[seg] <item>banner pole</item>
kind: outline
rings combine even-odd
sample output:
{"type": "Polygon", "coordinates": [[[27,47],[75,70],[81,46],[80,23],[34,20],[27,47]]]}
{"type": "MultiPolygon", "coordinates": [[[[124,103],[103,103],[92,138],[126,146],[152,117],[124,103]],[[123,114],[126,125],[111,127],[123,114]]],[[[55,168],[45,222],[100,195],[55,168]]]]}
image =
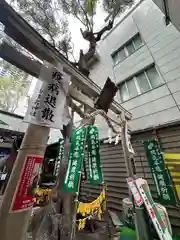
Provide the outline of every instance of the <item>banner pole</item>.
{"type": "MultiPolygon", "coordinates": [[[[81,169],[80,174],[78,186],[78,192],[77,192],[74,200],[73,219],[72,224],[72,228],[70,240],[74,240],[76,235],[76,224],[77,214],[77,210],[78,198],[80,189],[81,179],[82,170],[82,166],[81,164],[81,169]]],[[[86,127],[89,125],[94,124],[94,120],[90,119],[88,122],[87,119],[83,119],[80,124],[80,127],[78,129],[82,126],[84,127],[84,122],[86,127]]],[[[84,107],[84,114],[88,114],[88,113],[92,112],[91,108],[89,108],[86,104],[84,107]]],[[[84,150],[85,150],[86,141],[87,131],[87,127],[86,129],[85,139],[84,150]]],[[[83,157],[84,159],[84,156],[83,157]]],[[[83,164],[83,161],[82,162],[83,164]]]]}
{"type": "MultiPolygon", "coordinates": [[[[134,211],[135,222],[136,232],[137,233],[136,238],[138,240],[152,240],[150,228],[149,224],[147,222],[145,215],[145,211],[144,207],[137,207],[130,189],[129,190],[129,197],[132,202],[134,211]]],[[[129,139],[128,138],[128,129],[127,122],[125,118],[126,117],[122,115],[122,124],[121,141],[124,154],[125,161],[126,165],[127,173],[128,177],[132,177],[134,179],[136,178],[135,174],[134,157],[134,151],[131,144],[129,139]]]]}

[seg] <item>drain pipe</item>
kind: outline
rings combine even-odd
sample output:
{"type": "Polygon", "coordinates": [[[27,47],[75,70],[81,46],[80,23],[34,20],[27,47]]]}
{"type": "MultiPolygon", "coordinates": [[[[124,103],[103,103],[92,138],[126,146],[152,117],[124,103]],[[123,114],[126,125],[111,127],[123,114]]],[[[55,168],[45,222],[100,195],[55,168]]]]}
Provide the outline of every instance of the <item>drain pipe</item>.
{"type": "Polygon", "coordinates": [[[170,17],[168,4],[168,0],[162,0],[164,9],[165,19],[165,23],[167,27],[169,25],[171,21],[170,17]]]}

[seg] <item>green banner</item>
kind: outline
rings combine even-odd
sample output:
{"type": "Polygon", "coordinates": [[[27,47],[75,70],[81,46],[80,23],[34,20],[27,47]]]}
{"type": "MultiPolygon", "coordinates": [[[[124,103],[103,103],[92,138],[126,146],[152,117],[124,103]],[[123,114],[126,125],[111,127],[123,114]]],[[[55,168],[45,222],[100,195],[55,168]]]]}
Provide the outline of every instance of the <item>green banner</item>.
{"type": "Polygon", "coordinates": [[[89,172],[89,176],[90,184],[101,184],[103,180],[100,163],[100,151],[99,136],[99,132],[97,127],[93,126],[88,126],[87,138],[88,142],[88,160],[89,172]]]}
{"type": "Polygon", "coordinates": [[[57,156],[55,165],[54,174],[56,177],[57,177],[59,173],[60,167],[61,162],[64,156],[64,139],[60,139],[59,142],[58,156],[57,156]]]}
{"type": "Polygon", "coordinates": [[[159,141],[155,140],[150,140],[148,141],[144,141],[143,143],[146,153],[149,164],[157,190],[159,201],[159,202],[163,204],[167,204],[176,205],[177,203],[171,178],[167,169],[165,165],[163,153],[160,145],[159,141]]]}
{"type": "Polygon", "coordinates": [[[71,145],[69,154],[68,159],[68,168],[66,173],[64,185],[64,189],[69,192],[74,192],[74,193],[78,191],[78,186],[80,175],[81,168],[82,162],[84,155],[85,138],[86,132],[86,128],[81,128],[81,129],[77,131],[76,128],[73,133],[71,145]]]}

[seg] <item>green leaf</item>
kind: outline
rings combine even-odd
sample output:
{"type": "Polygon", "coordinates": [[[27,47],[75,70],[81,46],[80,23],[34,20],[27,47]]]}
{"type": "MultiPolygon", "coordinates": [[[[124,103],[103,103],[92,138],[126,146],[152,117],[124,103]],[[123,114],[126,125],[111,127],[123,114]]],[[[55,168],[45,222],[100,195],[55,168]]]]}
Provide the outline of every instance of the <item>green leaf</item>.
{"type": "Polygon", "coordinates": [[[84,6],[85,10],[88,14],[89,16],[93,16],[94,15],[96,11],[97,5],[99,2],[99,0],[85,0],[84,2],[84,6]]]}
{"type": "Polygon", "coordinates": [[[131,7],[135,1],[133,0],[103,0],[103,2],[104,10],[106,11],[114,16],[115,16],[120,13],[124,11],[127,7],[131,7]]]}

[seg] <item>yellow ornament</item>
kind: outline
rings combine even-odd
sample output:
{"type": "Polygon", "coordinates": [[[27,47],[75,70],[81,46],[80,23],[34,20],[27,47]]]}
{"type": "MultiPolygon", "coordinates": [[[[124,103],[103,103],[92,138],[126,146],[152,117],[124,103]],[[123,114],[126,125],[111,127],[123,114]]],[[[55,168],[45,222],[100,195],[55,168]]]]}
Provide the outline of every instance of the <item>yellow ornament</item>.
{"type": "Polygon", "coordinates": [[[103,211],[106,211],[107,205],[106,200],[104,200],[103,205],[103,211]]]}
{"type": "Polygon", "coordinates": [[[100,207],[98,211],[98,216],[99,220],[101,220],[102,214],[102,209],[100,207]]]}
{"type": "Polygon", "coordinates": [[[78,231],[82,230],[81,229],[81,221],[80,219],[78,227],[78,231]]]}
{"type": "Polygon", "coordinates": [[[102,194],[102,198],[104,201],[105,197],[105,190],[103,190],[102,194]]]}
{"type": "Polygon", "coordinates": [[[78,230],[79,231],[83,230],[85,227],[86,223],[86,219],[83,219],[79,221],[78,230]]]}
{"type": "Polygon", "coordinates": [[[86,219],[83,219],[82,222],[82,229],[81,227],[82,231],[85,227],[86,223],[86,219]]]}

